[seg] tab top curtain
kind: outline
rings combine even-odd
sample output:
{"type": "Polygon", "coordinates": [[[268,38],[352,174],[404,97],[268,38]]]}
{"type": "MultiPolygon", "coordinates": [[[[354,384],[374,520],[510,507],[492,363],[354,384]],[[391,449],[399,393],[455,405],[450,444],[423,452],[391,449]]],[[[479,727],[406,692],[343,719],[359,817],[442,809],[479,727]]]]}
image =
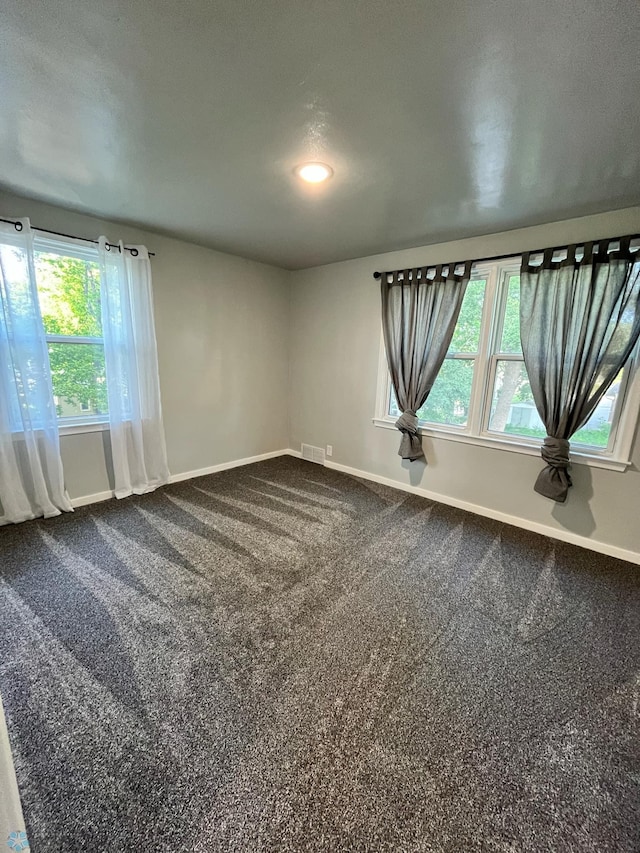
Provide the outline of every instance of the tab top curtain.
{"type": "Polygon", "coordinates": [[[424,405],[443,362],[452,338],[470,275],[472,261],[467,261],[463,265],[453,264],[428,267],[383,274],[381,278],[382,320],[384,340],[389,370],[398,405],[402,412],[395,424],[402,434],[399,456],[412,461],[425,457],[416,413],[424,405]],[[428,270],[434,270],[434,277],[428,278],[428,270]],[[460,273],[456,272],[458,267],[464,267],[460,273]]]}
{"type": "Polygon", "coordinates": [[[134,247],[138,255],[124,250],[123,243],[119,244],[120,252],[102,236],[99,241],[99,259],[101,279],[101,303],[108,395],[110,433],[116,498],[145,493],[168,481],[169,474],[162,418],[151,283],[151,269],[147,250],[142,246],[134,247]]]}
{"type": "Polygon", "coordinates": [[[33,235],[28,219],[21,219],[18,231],[13,224],[0,223],[0,524],[15,523],[39,516],[50,517],[72,509],[64,484],[56,409],[54,403],[48,349],[37,296],[33,248],[33,235]]]}
{"type": "Polygon", "coordinates": [[[586,423],[628,359],[640,336],[640,266],[637,252],[630,251],[629,238],[620,240],[620,249],[608,253],[609,241],[585,245],[583,258],[577,260],[575,245],[569,246],[566,259],[554,262],[552,249],[545,251],[541,266],[532,265],[529,252],[523,256],[520,283],[520,321],[523,355],[536,407],[547,431],[541,451],[546,466],[538,476],[534,490],[555,501],[564,502],[571,484],[568,468],[571,436],[586,423]]]}

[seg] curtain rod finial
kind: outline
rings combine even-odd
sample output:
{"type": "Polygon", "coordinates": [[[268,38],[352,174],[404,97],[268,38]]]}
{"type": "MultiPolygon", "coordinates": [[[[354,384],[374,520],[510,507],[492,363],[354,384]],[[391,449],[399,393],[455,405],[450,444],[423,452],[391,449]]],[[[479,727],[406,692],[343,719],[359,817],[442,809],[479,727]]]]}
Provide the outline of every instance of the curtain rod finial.
{"type": "Polygon", "coordinates": [[[378,271],[375,271],[373,274],[374,279],[379,279],[382,277],[382,273],[378,271]]]}

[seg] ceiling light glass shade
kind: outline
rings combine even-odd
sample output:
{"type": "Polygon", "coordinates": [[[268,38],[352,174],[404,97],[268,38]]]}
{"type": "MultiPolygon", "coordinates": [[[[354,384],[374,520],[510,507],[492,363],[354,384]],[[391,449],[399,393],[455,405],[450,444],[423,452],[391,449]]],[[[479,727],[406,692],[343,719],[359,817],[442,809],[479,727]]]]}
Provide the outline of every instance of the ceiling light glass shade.
{"type": "Polygon", "coordinates": [[[324,181],[333,175],[333,171],[331,167],[325,164],[317,162],[312,162],[303,164],[297,167],[295,171],[298,176],[305,181],[311,183],[319,183],[324,181]]]}

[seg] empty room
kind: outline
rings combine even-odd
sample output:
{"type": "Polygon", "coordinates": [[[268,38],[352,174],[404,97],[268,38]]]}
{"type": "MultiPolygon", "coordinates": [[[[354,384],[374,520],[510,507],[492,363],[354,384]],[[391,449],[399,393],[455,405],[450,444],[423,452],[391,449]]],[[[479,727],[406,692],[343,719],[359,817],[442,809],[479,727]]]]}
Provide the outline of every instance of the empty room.
{"type": "Polygon", "coordinates": [[[636,2],[473,0],[187,0],[179,5],[161,0],[5,0],[0,30],[0,850],[40,853],[305,853],[640,853],[640,8],[636,2]]]}

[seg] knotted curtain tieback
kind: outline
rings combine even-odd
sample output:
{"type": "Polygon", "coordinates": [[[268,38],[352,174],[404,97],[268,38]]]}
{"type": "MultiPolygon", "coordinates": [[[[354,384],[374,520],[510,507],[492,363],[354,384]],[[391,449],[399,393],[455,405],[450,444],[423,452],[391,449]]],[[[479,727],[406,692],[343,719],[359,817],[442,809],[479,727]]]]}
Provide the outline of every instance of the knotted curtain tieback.
{"type": "Polygon", "coordinates": [[[552,437],[547,435],[544,440],[541,449],[541,455],[546,464],[556,468],[566,468],[570,463],[570,442],[565,439],[552,437]]]}
{"type": "Polygon", "coordinates": [[[405,410],[395,423],[395,425],[400,431],[409,433],[415,436],[418,432],[418,426],[419,422],[416,413],[412,410],[405,410]]]}
{"type": "Polygon", "coordinates": [[[405,410],[395,423],[396,427],[401,431],[402,437],[399,451],[399,455],[404,459],[413,460],[424,458],[424,452],[422,446],[422,438],[419,429],[419,420],[414,410],[405,410]]]}
{"type": "Polygon", "coordinates": [[[557,502],[565,502],[568,490],[572,483],[568,470],[570,459],[569,455],[570,447],[570,442],[564,439],[547,436],[544,440],[541,449],[541,455],[547,466],[539,474],[533,489],[540,494],[557,502]]]}

